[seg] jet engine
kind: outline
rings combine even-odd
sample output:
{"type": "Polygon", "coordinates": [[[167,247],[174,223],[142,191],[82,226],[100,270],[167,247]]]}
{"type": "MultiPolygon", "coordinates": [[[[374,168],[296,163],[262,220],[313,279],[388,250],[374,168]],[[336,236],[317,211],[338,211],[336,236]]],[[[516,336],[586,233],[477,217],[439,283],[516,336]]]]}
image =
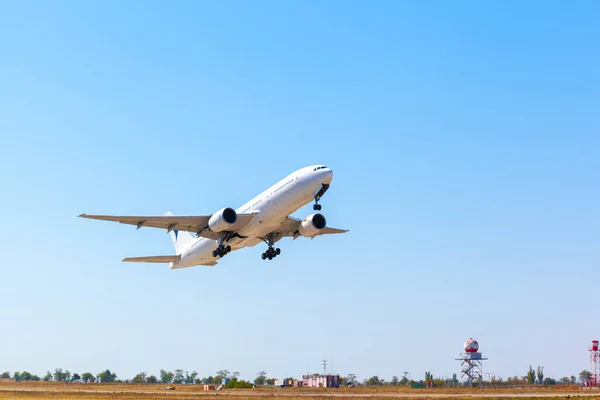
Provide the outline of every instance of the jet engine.
{"type": "Polygon", "coordinates": [[[227,207],[220,210],[212,214],[208,222],[209,229],[214,232],[221,232],[226,230],[232,226],[237,220],[237,214],[235,210],[231,208],[227,207]]]}
{"type": "Polygon", "coordinates": [[[301,236],[306,237],[313,237],[317,235],[321,230],[325,228],[326,224],[326,220],[324,216],[320,213],[316,213],[308,216],[302,220],[299,228],[299,232],[301,236]]]}

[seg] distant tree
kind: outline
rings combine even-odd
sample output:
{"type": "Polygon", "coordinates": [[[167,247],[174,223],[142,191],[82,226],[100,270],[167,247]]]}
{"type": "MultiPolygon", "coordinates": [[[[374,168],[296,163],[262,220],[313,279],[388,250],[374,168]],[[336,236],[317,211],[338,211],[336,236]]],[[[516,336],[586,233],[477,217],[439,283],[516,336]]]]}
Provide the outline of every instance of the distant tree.
{"type": "Polygon", "coordinates": [[[254,384],[259,385],[264,385],[266,381],[266,375],[267,375],[265,371],[260,371],[254,381],[254,384]]]}
{"type": "Polygon", "coordinates": [[[146,382],[149,384],[154,384],[158,383],[158,380],[156,376],[152,375],[151,375],[146,378],[146,382]]]}
{"type": "Polygon", "coordinates": [[[247,382],[242,380],[238,380],[238,378],[233,376],[225,386],[225,388],[230,389],[238,389],[251,388],[253,387],[252,383],[247,382]]]}
{"type": "Polygon", "coordinates": [[[224,387],[224,388],[229,389],[234,389],[237,382],[237,378],[231,378],[228,382],[224,387]]]}
{"type": "Polygon", "coordinates": [[[231,373],[230,377],[231,376],[233,378],[239,379],[240,373],[238,371],[231,373]]]}
{"type": "Polygon", "coordinates": [[[563,377],[559,379],[560,384],[566,385],[569,384],[570,380],[569,377],[563,377]]]}
{"type": "Polygon", "coordinates": [[[21,381],[29,381],[33,380],[33,375],[30,373],[26,371],[22,371],[24,372],[21,372],[20,377],[21,381]]]}
{"type": "Polygon", "coordinates": [[[186,371],[184,382],[187,384],[194,384],[198,375],[199,374],[195,371],[194,371],[190,374],[186,371]]]}
{"type": "Polygon", "coordinates": [[[37,376],[32,374],[27,371],[24,371],[20,372],[15,372],[13,376],[13,378],[17,381],[38,381],[41,379],[37,376]]]}
{"type": "Polygon", "coordinates": [[[0,377],[3,379],[10,379],[11,377],[10,372],[5,372],[3,373],[2,373],[0,377]]]}
{"type": "Polygon", "coordinates": [[[402,378],[400,380],[400,385],[406,385],[410,382],[409,381],[408,377],[409,373],[408,371],[404,371],[403,374],[402,378]]]}
{"type": "Polygon", "coordinates": [[[377,376],[373,376],[365,381],[365,385],[368,386],[376,386],[381,384],[381,379],[376,375],[377,376]]]}
{"type": "Polygon", "coordinates": [[[390,382],[391,385],[396,386],[399,384],[399,378],[397,376],[393,376],[390,382]]]}
{"type": "Polygon", "coordinates": [[[106,383],[112,383],[116,381],[117,379],[117,375],[113,373],[111,373],[111,371],[107,369],[97,375],[97,379],[99,382],[106,383]]]}
{"type": "Polygon", "coordinates": [[[425,374],[425,382],[429,382],[433,381],[433,376],[431,372],[430,371],[426,371],[425,374]]]}
{"type": "Polygon", "coordinates": [[[268,385],[274,385],[275,379],[273,378],[268,378],[265,380],[265,384],[268,385]]]}
{"type": "Polygon", "coordinates": [[[94,375],[88,372],[82,374],[81,379],[82,381],[87,383],[91,383],[95,382],[96,379],[95,379],[94,375]]]}
{"type": "Polygon", "coordinates": [[[214,378],[211,376],[205,378],[203,378],[202,381],[203,384],[213,384],[214,382],[214,378]]]}
{"type": "Polygon", "coordinates": [[[452,384],[457,384],[459,382],[457,376],[457,374],[455,373],[453,373],[452,380],[451,379],[452,384]]]}
{"type": "Polygon", "coordinates": [[[538,366],[537,369],[537,382],[540,384],[542,384],[544,380],[543,365],[542,367],[538,366]]]}
{"type": "Polygon", "coordinates": [[[173,379],[173,383],[178,384],[182,384],[184,380],[184,374],[182,369],[176,369],[174,375],[173,379]]]}
{"type": "Polygon", "coordinates": [[[45,376],[44,375],[43,381],[50,382],[48,381],[52,381],[53,376],[51,372],[49,371],[48,370],[45,376]]]}
{"type": "Polygon", "coordinates": [[[229,376],[229,371],[225,369],[224,369],[217,371],[215,378],[216,379],[220,382],[224,378],[228,378],[229,376]]]}
{"type": "Polygon", "coordinates": [[[584,383],[590,381],[592,374],[590,371],[584,370],[579,373],[579,379],[581,383],[584,383]]]}
{"type": "Polygon", "coordinates": [[[534,384],[535,382],[536,375],[534,370],[531,365],[526,376],[526,379],[529,384],[534,384]]]}
{"type": "Polygon", "coordinates": [[[68,370],[64,371],[60,368],[56,368],[54,372],[53,377],[54,381],[61,382],[66,382],[70,380],[71,374],[68,370]]]}
{"type": "Polygon", "coordinates": [[[346,380],[346,384],[349,385],[355,385],[356,383],[357,378],[355,374],[347,374],[349,375],[345,378],[346,380]]]}
{"type": "Polygon", "coordinates": [[[73,382],[77,382],[81,381],[81,376],[79,374],[75,373],[74,373],[71,378],[72,383],[73,382]]]}
{"type": "Polygon", "coordinates": [[[142,383],[146,383],[146,381],[147,377],[145,372],[140,372],[132,379],[133,383],[138,383],[138,384],[142,383]]]}
{"type": "Polygon", "coordinates": [[[171,384],[174,376],[172,372],[163,370],[161,368],[160,373],[160,382],[164,384],[171,384]]]}
{"type": "Polygon", "coordinates": [[[572,375],[570,378],[570,382],[571,384],[575,384],[576,382],[576,377],[572,375]]]}
{"type": "Polygon", "coordinates": [[[557,383],[555,379],[548,377],[547,377],[543,380],[543,384],[546,385],[555,385],[557,383]]]}

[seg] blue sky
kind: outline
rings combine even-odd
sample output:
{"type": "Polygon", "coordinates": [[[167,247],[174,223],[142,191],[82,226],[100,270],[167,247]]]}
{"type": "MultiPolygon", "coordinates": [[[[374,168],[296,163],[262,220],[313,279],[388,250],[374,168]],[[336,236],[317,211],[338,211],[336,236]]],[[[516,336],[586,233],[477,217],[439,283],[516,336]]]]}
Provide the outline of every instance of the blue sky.
{"type": "MultiPolygon", "coordinates": [[[[2,328],[0,332],[0,370],[27,370],[40,374],[57,366],[80,372],[109,368],[122,377],[168,369],[197,370],[203,377],[225,367],[251,380],[260,369],[279,377],[318,371],[323,358],[333,359],[335,372],[390,378],[407,370],[418,379],[427,370],[440,377],[460,371],[456,358],[465,339],[475,336],[489,360],[484,370],[500,376],[524,375],[529,365],[543,365],[547,376],[572,375],[588,367],[587,345],[600,336],[597,296],[600,144],[599,6],[596,2],[442,1],[314,2],[239,1],[173,2],[12,2],[0,4],[0,201],[4,228],[0,230],[2,328]],[[323,162],[334,169],[333,186],[321,202],[329,224],[352,232],[334,237],[281,242],[282,256],[271,262],[261,261],[262,246],[230,254],[218,267],[170,271],[166,266],[120,263],[125,256],[172,254],[172,245],[166,233],[75,218],[79,213],[134,214],[207,214],[226,206],[237,207],[297,168],[323,162]]],[[[295,215],[302,217],[313,211],[308,205],[295,215]]]]}

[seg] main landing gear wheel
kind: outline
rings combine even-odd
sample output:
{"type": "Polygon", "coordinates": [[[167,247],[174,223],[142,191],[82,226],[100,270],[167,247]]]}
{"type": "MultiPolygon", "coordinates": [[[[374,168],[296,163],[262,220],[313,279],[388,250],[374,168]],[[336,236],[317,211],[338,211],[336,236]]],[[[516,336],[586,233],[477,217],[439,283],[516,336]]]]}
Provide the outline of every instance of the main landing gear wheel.
{"type": "Polygon", "coordinates": [[[267,251],[264,253],[262,253],[261,258],[264,260],[268,258],[270,261],[278,255],[281,254],[281,250],[279,248],[275,249],[273,247],[269,247],[267,251]]]}
{"type": "Polygon", "coordinates": [[[322,210],[321,209],[321,205],[318,204],[314,204],[313,206],[313,210],[318,211],[322,210]]]}
{"type": "Polygon", "coordinates": [[[276,238],[272,233],[262,240],[268,245],[268,248],[266,252],[262,253],[261,257],[263,260],[267,259],[271,260],[281,253],[281,251],[278,247],[276,250],[273,246],[276,241],[276,238]]]}
{"type": "Polygon", "coordinates": [[[217,249],[212,252],[213,257],[223,257],[231,251],[231,246],[229,245],[225,246],[223,245],[219,245],[217,249]]]}

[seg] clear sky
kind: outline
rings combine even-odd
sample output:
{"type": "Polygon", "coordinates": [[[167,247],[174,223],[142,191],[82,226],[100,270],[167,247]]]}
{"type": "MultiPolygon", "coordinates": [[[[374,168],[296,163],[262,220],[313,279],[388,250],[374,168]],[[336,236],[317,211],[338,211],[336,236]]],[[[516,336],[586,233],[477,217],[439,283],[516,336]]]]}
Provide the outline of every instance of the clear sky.
{"type": "MultiPolygon", "coordinates": [[[[204,377],[224,367],[252,380],[260,369],[277,378],[319,371],[319,360],[332,358],[335,372],[390,378],[405,371],[420,379],[426,370],[443,377],[459,371],[457,357],[466,338],[475,337],[489,360],[484,370],[500,376],[524,375],[529,365],[543,365],[547,376],[573,375],[588,367],[587,346],[600,336],[598,313],[600,121],[600,4],[593,1],[363,1],[180,1],[78,2],[8,1],[0,3],[0,206],[2,216],[0,278],[0,370],[27,370],[39,374],[56,367],[96,373],[107,367],[125,379],[141,371],[157,374],[160,368],[196,370],[204,377]],[[214,269],[200,267],[170,272],[166,265],[121,263],[125,256],[173,254],[172,244],[165,232],[77,218],[80,213],[133,214],[207,214],[226,206],[237,207],[294,170],[321,162],[334,169],[333,185],[321,202],[329,225],[352,230],[341,236],[281,241],[282,255],[270,263],[260,260],[264,245],[230,254],[214,269]]],[[[299,218],[313,212],[309,205],[295,213],[299,218]]]]}

